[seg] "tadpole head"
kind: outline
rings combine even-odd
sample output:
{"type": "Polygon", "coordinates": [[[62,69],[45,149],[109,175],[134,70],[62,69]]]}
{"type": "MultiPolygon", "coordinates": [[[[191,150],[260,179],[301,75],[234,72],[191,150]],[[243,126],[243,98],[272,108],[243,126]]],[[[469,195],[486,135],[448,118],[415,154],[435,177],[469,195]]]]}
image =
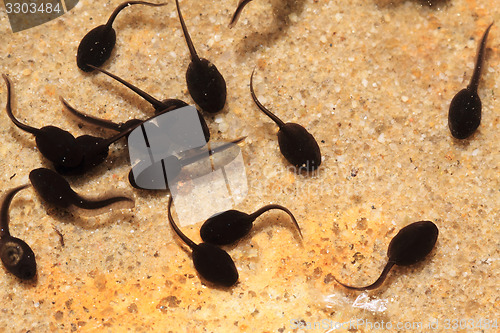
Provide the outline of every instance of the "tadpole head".
{"type": "Polygon", "coordinates": [[[31,171],[29,175],[29,179],[35,190],[44,200],[52,204],[61,208],[67,208],[72,205],[74,197],[74,192],[67,181],[60,175],[54,171],[46,168],[39,168],[31,171]]]}
{"type": "Polygon", "coordinates": [[[85,171],[86,170],[90,169],[104,162],[108,155],[109,151],[109,146],[100,145],[106,141],[106,139],[98,137],[88,135],[84,135],[77,138],[76,139],[77,144],[81,147],[84,156],[83,161],[85,171]]]}
{"type": "Polygon", "coordinates": [[[411,265],[423,260],[433,249],[437,240],[439,232],[437,227],[432,221],[420,221],[411,224],[401,229],[395,237],[390,242],[387,253],[389,260],[397,265],[402,266],[411,265]]]}
{"type": "Polygon", "coordinates": [[[213,245],[206,243],[200,243],[193,249],[192,256],[194,265],[199,274],[205,279],[213,284],[225,287],[230,287],[238,281],[239,275],[236,267],[232,259],[227,252],[213,245]]]}
{"type": "Polygon", "coordinates": [[[35,140],[40,153],[46,158],[56,165],[61,165],[67,167],[74,167],[80,164],[83,158],[82,152],[80,148],[77,144],[74,136],[66,131],[54,126],[46,126],[37,131],[35,140]]]}
{"type": "Polygon", "coordinates": [[[121,125],[121,130],[126,130],[130,128],[134,128],[141,125],[143,122],[142,120],[136,119],[130,119],[121,125]]]}
{"type": "Polygon", "coordinates": [[[87,33],[80,43],[77,52],[77,66],[83,71],[88,72],[92,72],[94,69],[86,65],[89,64],[99,67],[107,60],[108,60],[115,45],[116,41],[116,33],[114,29],[105,25],[100,25],[87,33]]]}
{"type": "Polygon", "coordinates": [[[35,277],[37,270],[35,256],[32,250],[23,240],[11,236],[3,238],[0,242],[0,254],[2,262],[6,269],[17,277],[23,280],[29,280],[35,277]]]}
{"type": "Polygon", "coordinates": [[[186,73],[186,80],[189,92],[196,104],[205,112],[214,113],[221,111],[225,104],[227,92],[226,91],[226,82],[214,64],[207,60],[202,58],[198,59],[200,60],[192,61],[189,66],[186,73]]]}
{"type": "Polygon", "coordinates": [[[253,220],[248,214],[235,210],[230,210],[217,214],[207,219],[200,229],[200,235],[204,242],[216,245],[227,245],[235,242],[248,234],[253,226],[253,220]]]}
{"type": "Polygon", "coordinates": [[[290,163],[299,169],[303,169],[307,171],[313,171],[319,167],[321,163],[321,152],[316,140],[303,126],[293,123],[287,123],[278,131],[278,141],[281,153],[290,163]]]}
{"type": "Polygon", "coordinates": [[[181,100],[177,99],[166,99],[161,101],[161,107],[155,107],[155,114],[160,114],[183,107],[187,106],[189,105],[185,102],[181,100]],[[169,111],[164,111],[167,110],[169,111]]]}
{"type": "Polygon", "coordinates": [[[76,138],[75,140],[78,150],[81,151],[82,159],[78,165],[74,166],[69,166],[54,164],[55,169],[59,174],[66,175],[80,175],[84,174],[96,166],[104,162],[108,156],[109,150],[108,146],[99,145],[101,143],[107,140],[106,139],[89,135],[83,135],[76,138]]]}
{"type": "Polygon", "coordinates": [[[469,89],[463,89],[455,95],[450,104],[448,119],[448,123],[452,136],[458,139],[464,139],[472,135],[480,125],[481,119],[481,112],[482,104],[477,92],[469,89]]]}

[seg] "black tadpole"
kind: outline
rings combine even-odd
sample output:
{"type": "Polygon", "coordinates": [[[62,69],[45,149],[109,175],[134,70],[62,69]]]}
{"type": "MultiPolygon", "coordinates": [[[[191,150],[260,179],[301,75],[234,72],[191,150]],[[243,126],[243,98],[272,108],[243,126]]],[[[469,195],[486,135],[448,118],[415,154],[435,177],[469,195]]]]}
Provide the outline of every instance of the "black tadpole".
{"type": "Polygon", "coordinates": [[[452,136],[458,139],[465,139],[472,135],[480,125],[482,104],[478,92],[478,87],[485,56],[485,51],[488,34],[493,24],[492,22],[485,31],[479,44],[476,61],[472,77],[468,86],[457,93],[451,101],[448,116],[448,123],[452,136]]]}
{"type": "Polygon", "coordinates": [[[50,161],[55,164],[70,168],[78,166],[82,162],[83,156],[82,150],[78,145],[74,136],[69,132],[54,126],[45,126],[39,129],[33,127],[25,124],[17,120],[13,114],[11,104],[12,92],[10,79],[4,74],[2,74],[7,86],[7,96],[6,111],[8,116],[15,125],[22,130],[34,135],[35,137],[36,144],[41,154],[50,161]]]}
{"type": "Polygon", "coordinates": [[[89,72],[93,71],[93,68],[87,65],[101,66],[110,56],[116,42],[116,33],[112,26],[115,19],[119,12],[130,5],[140,4],[150,6],[163,6],[167,4],[165,3],[156,4],[143,1],[126,1],[121,4],[113,11],[106,24],[98,26],[87,33],[83,38],[79,45],[77,52],[77,65],[82,71],[89,72]]]}
{"type": "Polygon", "coordinates": [[[121,132],[127,129],[132,127],[136,127],[142,123],[142,121],[138,119],[132,119],[126,122],[122,123],[116,123],[108,120],[102,119],[89,115],[83,113],[77,110],[68,103],[64,98],[60,97],[60,100],[67,110],[75,116],[84,121],[99,127],[110,129],[114,131],[121,132]]]}
{"type": "MultiPolygon", "coordinates": [[[[123,123],[117,123],[112,121],[99,118],[86,114],[76,109],[67,102],[64,98],[60,97],[61,101],[67,110],[72,114],[83,121],[96,126],[109,129],[114,131],[121,132],[125,131],[129,129],[134,129],[144,123],[144,120],[136,119],[131,119],[123,123]]],[[[180,100],[172,99],[166,101],[171,101],[168,107],[159,111],[155,111],[155,115],[159,115],[181,107],[187,106],[187,104],[180,100]]]]}
{"type": "Polygon", "coordinates": [[[240,0],[236,10],[235,11],[233,15],[229,24],[229,28],[230,28],[234,27],[238,20],[245,6],[253,0],[240,0]]]}
{"type": "Polygon", "coordinates": [[[253,77],[255,69],[252,72],[250,83],[250,90],[252,98],[261,111],[271,118],[279,127],[278,138],[279,147],[282,154],[289,162],[300,170],[313,171],[319,167],[321,163],[321,154],[319,146],[313,135],[308,132],[303,126],[295,123],[284,123],[282,120],[272,113],[259,102],[254,92],[253,85],[253,77]]]}
{"type": "MultiPolygon", "coordinates": [[[[174,99],[168,99],[161,101],[157,99],[133,85],[119,77],[107,71],[100,68],[89,65],[91,67],[107,75],[126,86],[144,99],[148,102],[154,107],[156,116],[157,115],[161,114],[189,105],[182,100],[174,99]]],[[[198,116],[205,138],[206,142],[208,142],[210,138],[210,134],[208,126],[205,120],[200,112],[198,110],[198,116]]],[[[78,116],[75,112],[74,114],[78,116]]]]}
{"type": "Polygon", "coordinates": [[[168,218],[171,226],[184,243],[190,247],[192,251],[192,257],[194,266],[198,273],[205,279],[215,285],[226,287],[231,287],[238,281],[239,275],[236,267],[230,255],[225,251],[215,246],[208,243],[204,243],[196,244],[185,235],[182,232],[175,223],[171,214],[172,198],[170,195],[168,206],[168,218]]]}
{"type": "Polygon", "coordinates": [[[227,92],[226,89],[226,83],[223,77],[214,64],[207,60],[198,56],[182,16],[178,0],[176,0],[177,10],[185,39],[191,55],[191,62],[188,67],[186,74],[186,79],[188,90],[196,104],[205,112],[214,113],[221,111],[225,105],[227,92]]]}
{"type": "Polygon", "coordinates": [[[23,280],[30,280],[36,276],[37,268],[34,252],[32,250],[23,240],[11,236],[9,230],[9,207],[15,195],[23,189],[30,185],[26,184],[9,190],[4,196],[1,202],[0,215],[0,256],[3,264],[6,269],[17,277],[23,280]]]}
{"type": "Polygon", "coordinates": [[[249,214],[235,210],[229,210],[213,216],[205,221],[200,230],[200,236],[205,242],[217,245],[227,245],[235,242],[248,234],[253,226],[253,222],[261,215],[271,209],[278,209],[284,211],[289,215],[302,238],[302,234],[300,228],[293,214],[286,208],[282,206],[274,204],[270,204],[259,209],[253,213],[249,214]]]}
{"type": "Polygon", "coordinates": [[[175,100],[168,99],[161,101],[128,82],[118,76],[98,67],[89,64],[90,67],[112,78],[121,83],[127,87],[140,96],[154,107],[155,111],[158,112],[165,111],[165,109],[172,110],[183,106],[187,106],[187,103],[183,102],[184,101],[173,99],[175,100]]]}
{"type": "Polygon", "coordinates": [[[130,127],[124,129],[118,134],[110,138],[104,138],[87,135],[83,135],[75,138],[71,133],[54,126],[45,126],[39,129],[33,127],[22,123],[13,116],[11,105],[11,83],[7,76],[3,75],[5,81],[7,85],[8,96],[7,98],[6,111],[12,122],[20,129],[34,135],[36,144],[40,153],[52,163],[57,171],[64,174],[82,174],[103,162],[106,158],[108,154],[109,146],[121,138],[128,135],[134,128],[130,127]]]}
{"type": "Polygon", "coordinates": [[[387,255],[389,259],[380,276],[373,284],[363,287],[353,287],[340,282],[334,278],[339,284],[348,289],[361,291],[375,289],[382,285],[391,269],[394,265],[401,266],[406,266],[414,264],[423,260],[433,249],[437,240],[439,232],[437,227],[432,221],[419,221],[411,224],[401,229],[391,241],[388,248],[387,255]]]}
{"type": "Polygon", "coordinates": [[[72,189],[67,181],[59,174],[49,169],[43,168],[39,168],[31,171],[29,177],[32,185],[38,194],[47,202],[57,207],[65,209],[75,207],[87,210],[97,210],[109,207],[118,203],[125,203],[128,209],[134,207],[134,200],[128,197],[122,196],[111,197],[103,199],[97,199],[93,200],[87,199],[81,196],[72,189]]]}
{"type": "Polygon", "coordinates": [[[105,161],[109,152],[109,146],[123,137],[127,137],[135,128],[157,116],[155,115],[132,126],[128,126],[124,128],[117,134],[109,138],[104,138],[87,135],[83,135],[76,138],[75,140],[83,155],[82,161],[77,167],[66,167],[59,164],[54,164],[55,168],[60,174],[71,175],[80,175],[85,173],[91,169],[105,161]]]}

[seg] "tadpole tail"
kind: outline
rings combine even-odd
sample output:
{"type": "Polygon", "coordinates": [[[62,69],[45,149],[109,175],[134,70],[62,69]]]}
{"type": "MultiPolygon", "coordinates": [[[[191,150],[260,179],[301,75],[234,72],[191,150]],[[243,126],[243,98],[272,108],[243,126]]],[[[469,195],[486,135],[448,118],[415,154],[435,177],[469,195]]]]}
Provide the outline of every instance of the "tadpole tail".
{"type": "Polygon", "coordinates": [[[479,48],[478,49],[476,62],[472,77],[470,82],[468,86],[468,90],[477,91],[480,77],[484,61],[487,38],[490,30],[494,22],[492,22],[488,27],[484,33],[480,42],[479,48]]]}
{"type": "Polygon", "coordinates": [[[9,208],[12,201],[14,197],[18,192],[27,187],[31,185],[25,184],[11,189],[4,194],[0,207],[0,238],[10,234],[9,229],[9,208]]]}
{"type": "Polygon", "coordinates": [[[177,10],[179,17],[182,30],[186,40],[187,45],[189,49],[192,61],[199,61],[199,56],[198,56],[186,26],[182,15],[181,12],[178,0],[176,0],[176,4],[177,10]]]}
{"type": "Polygon", "coordinates": [[[117,16],[120,12],[122,10],[129,5],[140,4],[151,6],[163,6],[167,4],[165,3],[159,3],[159,4],[142,1],[126,1],[121,4],[113,11],[108,20],[105,26],[109,29],[112,25],[117,16]]]}
{"type": "Polygon", "coordinates": [[[163,104],[159,107],[155,109],[155,114],[158,115],[183,107],[187,106],[189,105],[185,102],[181,100],[177,99],[166,99],[160,102],[163,104]]]}
{"type": "Polygon", "coordinates": [[[273,120],[280,128],[281,129],[285,124],[284,122],[266,108],[259,102],[254,92],[253,85],[253,78],[255,70],[255,67],[252,73],[250,83],[250,90],[252,97],[254,101],[262,112],[263,112],[273,120]]]}
{"type": "Polygon", "coordinates": [[[123,196],[119,196],[98,200],[93,200],[84,198],[75,192],[74,195],[75,197],[72,203],[76,207],[88,210],[96,210],[110,206],[116,203],[123,202],[128,202],[133,204],[134,200],[128,197],[123,196]]]}
{"type": "Polygon", "coordinates": [[[301,238],[303,238],[303,236],[300,228],[294,216],[289,209],[280,205],[275,204],[271,204],[263,207],[259,209],[255,212],[249,215],[254,220],[265,212],[269,210],[276,209],[281,210],[285,212],[289,215],[296,227],[298,231],[301,238]]]}
{"type": "Polygon", "coordinates": [[[164,105],[163,103],[147,93],[135,86],[131,84],[119,77],[105,70],[87,63],[87,67],[88,66],[105,74],[116,80],[124,85],[133,91],[144,99],[151,104],[152,104],[155,109],[161,109],[164,105]]]}
{"type": "Polygon", "coordinates": [[[14,116],[12,112],[11,105],[11,93],[12,95],[11,87],[11,83],[9,78],[4,74],[2,74],[3,77],[6,83],[7,89],[7,97],[6,110],[7,114],[13,123],[19,128],[34,135],[40,130],[20,122],[14,116]]]}
{"type": "Polygon", "coordinates": [[[253,0],[240,0],[240,1],[235,12],[234,13],[229,24],[229,28],[230,28],[234,27],[238,20],[242,12],[244,7],[250,2],[253,0]]]}
{"type": "Polygon", "coordinates": [[[355,287],[347,285],[339,281],[334,277],[335,281],[344,287],[351,290],[359,290],[357,291],[370,290],[375,289],[382,285],[386,278],[388,273],[395,264],[394,262],[389,261],[384,268],[381,274],[377,280],[372,284],[364,287],[355,287]]]}
{"type": "Polygon", "coordinates": [[[118,132],[122,129],[121,128],[120,124],[115,123],[111,121],[98,118],[85,114],[77,110],[67,103],[63,97],[59,97],[61,102],[65,107],[68,111],[78,118],[88,123],[98,126],[110,129],[118,132]]]}
{"type": "MultiPolygon", "coordinates": [[[[246,139],[246,135],[242,137],[238,138],[230,142],[225,143],[220,146],[210,149],[208,151],[209,156],[213,155],[214,154],[225,150],[232,147],[235,144],[237,144],[241,142],[246,139]]],[[[187,158],[182,158],[180,159],[182,167],[186,166],[190,164],[194,163],[204,157],[206,157],[206,152],[207,151],[203,150],[199,153],[187,158]]],[[[192,150],[199,150],[202,148],[195,148],[192,150]]],[[[188,150],[181,153],[186,153],[190,151],[188,150]]]]}
{"type": "Polygon", "coordinates": [[[142,121],[138,124],[133,126],[127,127],[126,129],[119,133],[111,137],[104,140],[94,147],[94,151],[98,152],[98,151],[107,149],[111,144],[128,135],[134,130],[146,122],[156,117],[157,117],[157,115],[153,115],[147,119],[142,121]]]}
{"type": "Polygon", "coordinates": [[[169,197],[168,210],[168,216],[169,222],[171,226],[174,230],[177,235],[193,250],[198,246],[198,245],[191,240],[183,233],[182,232],[175,223],[172,216],[171,211],[172,202],[173,202],[172,196],[169,197]]]}

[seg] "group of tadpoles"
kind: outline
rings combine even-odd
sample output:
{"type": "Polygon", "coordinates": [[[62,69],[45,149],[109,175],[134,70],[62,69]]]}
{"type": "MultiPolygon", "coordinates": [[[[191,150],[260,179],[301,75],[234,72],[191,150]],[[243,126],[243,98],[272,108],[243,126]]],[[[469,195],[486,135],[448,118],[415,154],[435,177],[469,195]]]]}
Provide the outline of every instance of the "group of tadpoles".
{"type": "MultiPolygon", "coordinates": [[[[109,58],[116,41],[116,33],[112,25],[119,12],[130,5],[140,4],[151,6],[162,6],[166,4],[156,4],[143,1],[128,1],[121,4],[114,10],[106,24],[94,28],[85,35],[77,50],[77,66],[83,71],[88,72],[96,70],[109,76],[126,86],[150,103],[155,110],[155,114],[146,120],[132,119],[124,123],[116,123],[108,120],[100,119],[77,110],[61,97],[61,102],[70,113],[88,123],[119,132],[110,138],[103,138],[90,135],[74,136],[69,132],[52,125],[36,128],[19,121],[14,115],[12,105],[13,87],[8,75],[2,74],[7,88],[6,112],[13,123],[20,129],[33,135],[39,152],[52,164],[53,169],[39,168],[31,171],[29,177],[31,183],[8,190],[2,201],[1,214],[0,254],[4,265],[13,275],[25,280],[36,277],[36,262],[33,252],[25,242],[10,235],[9,228],[9,207],[15,195],[23,189],[31,185],[43,201],[62,209],[84,209],[95,214],[99,211],[103,212],[110,208],[133,208],[134,200],[126,196],[114,196],[92,200],[83,197],[74,191],[63,176],[76,175],[83,175],[106,160],[111,144],[128,135],[134,130],[146,122],[164,113],[187,106],[186,102],[176,99],[159,100],[119,77],[99,67],[109,58]]],[[[209,61],[198,56],[190,37],[181,13],[178,1],[175,1],[181,25],[191,56],[191,60],[186,73],[186,80],[189,92],[199,109],[209,113],[216,113],[223,109],[226,101],[226,82],[215,66],[209,61]]],[[[280,128],[278,135],[280,148],[286,158],[297,167],[313,171],[321,162],[319,147],[311,134],[298,124],[284,123],[261,105],[255,97],[252,86],[251,91],[257,105],[277,123],[280,128]],[[303,150],[297,140],[311,142],[315,145],[315,154],[312,159],[310,146],[303,150]],[[297,133],[306,139],[297,138],[297,133]],[[293,152],[294,148],[299,150],[298,154],[293,152]]],[[[201,231],[202,237],[206,244],[222,245],[231,243],[242,237],[250,231],[253,221],[263,213],[271,209],[279,209],[288,213],[301,235],[300,229],[293,215],[287,208],[277,205],[267,205],[252,214],[231,210],[215,216],[206,221],[201,231]],[[224,222],[230,217],[231,223],[224,222]]],[[[192,240],[186,242],[193,250],[193,258],[196,268],[207,281],[220,285],[229,286],[235,283],[237,279],[230,283],[212,277],[196,264],[194,253],[205,253],[194,248],[206,248],[200,244],[194,247],[192,240]]],[[[198,109],[198,115],[206,143],[210,140],[210,132],[202,114],[198,109]]],[[[178,163],[179,169],[194,160],[192,155],[188,158],[172,156],[168,160],[178,163]]],[[[132,186],[138,188],[133,175],[132,169],[129,174],[129,180],[132,186]]],[[[225,145],[208,151],[212,153],[225,149],[225,145]]],[[[173,228],[183,240],[187,240],[177,227],[173,228]]],[[[238,143],[245,138],[238,138],[231,143],[238,143]]]]}
{"type": "MultiPolygon", "coordinates": [[[[106,24],[98,26],[86,34],[79,45],[77,53],[77,65],[82,71],[89,72],[96,70],[109,76],[123,84],[149,102],[155,110],[155,115],[145,120],[133,119],[123,123],[116,123],[88,115],[77,110],[61,97],[61,101],[66,109],[83,121],[118,132],[114,137],[106,138],[84,135],[75,138],[71,133],[54,126],[47,126],[37,129],[21,122],[13,115],[11,103],[12,88],[9,78],[3,74],[7,89],[6,112],[14,124],[22,130],[33,134],[40,153],[51,162],[55,171],[45,168],[32,170],[29,177],[31,184],[44,201],[63,209],[76,208],[95,210],[119,204],[123,207],[133,207],[134,201],[130,197],[118,196],[95,200],[86,199],[76,193],[62,175],[81,175],[105,161],[111,144],[128,135],[139,126],[159,115],[189,105],[184,101],[176,99],[159,100],[119,77],[99,67],[108,60],[116,41],[116,33],[112,25],[119,12],[130,5],[163,6],[167,3],[156,4],[143,1],[128,1],[121,4],[114,10],[106,24]]],[[[286,208],[279,205],[267,205],[253,213],[248,214],[235,210],[229,210],[211,217],[201,226],[200,233],[203,242],[197,245],[185,235],[174,222],[171,211],[173,198],[169,196],[168,217],[170,225],[182,241],[191,248],[194,267],[207,282],[228,288],[236,283],[239,276],[234,262],[226,251],[218,247],[234,243],[249,233],[255,220],[266,211],[273,209],[285,211],[291,218],[302,238],[302,234],[294,215],[286,208]]],[[[215,113],[224,109],[226,98],[226,82],[214,64],[198,56],[182,16],[178,0],[176,6],[181,26],[191,57],[186,76],[188,90],[196,105],[204,112],[215,113]]],[[[433,249],[438,237],[438,228],[432,221],[419,221],[402,228],[390,242],[387,253],[388,261],[381,275],[373,284],[363,287],[354,287],[336,281],[346,288],[356,290],[373,289],[381,285],[393,265],[410,265],[423,260],[433,249]]],[[[257,107],[278,125],[278,145],[285,159],[301,171],[314,171],[321,165],[321,152],[316,140],[303,126],[295,123],[285,123],[259,102],[253,88],[254,69],[250,78],[250,93],[257,107]]],[[[449,127],[453,136],[460,139],[468,138],[479,125],[481,114],[481,102],[476,94],[485,51],[486,39],[493,22],[485,32],[481,40],[473,76],[468,87],[459,92],[451,102],[449,114],[449,127]]],[[[9,207],[16,193],[30,185],[26,184],[7,191],[1,202],[0,215],[0,255],[5,268],[20,279],[31,279],[36,276],[36,263],[34,253],[25,242],[9,234],[9,207]]],[[[206,142],[210,141],[210,132],[201,112],[197,111],[206,142]]],[[[241,0],[229,26],[235,24],[243,8],[251,0],[241,0]]],[[[130,184],[137,188],[131,169],[129,176],[130,184]]],[[[180,158],[176,160],[180,168],[185,165],[180,158]]],[[[241,142],[242,138],[232,141],[241,142]]]]}

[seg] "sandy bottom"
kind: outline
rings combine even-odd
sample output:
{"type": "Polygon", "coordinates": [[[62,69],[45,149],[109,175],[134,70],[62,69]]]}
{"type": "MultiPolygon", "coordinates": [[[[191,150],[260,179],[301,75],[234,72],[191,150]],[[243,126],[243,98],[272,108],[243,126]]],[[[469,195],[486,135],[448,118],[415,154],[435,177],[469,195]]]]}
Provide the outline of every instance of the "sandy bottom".
{"type": "MultiPolygon", "coordinates": [[[[284,332],[370,331],[370,326],[395,331],[430,331],[429,326],[441,330],[474,326],[474,331],[487,330],[492,320],[499,320],[500,160],[499,25],[494,25],[490,33],[479,93],[484,106],[480,128],[470,139],[459,141],[451,137],[447,124],[448,106],[455,93],[469,84],[478,43],[486,27],[493,21],[500,22],[500,1],[441,1],[429,7],[419,1],[252,1],[244,10],[237,25],[230,30],[227,26],[238,1],[202,1],[180,2],[187,25],[199,55],[212,61],[226,78],[228,95],[223,112],[205,115],[214,140],[247,137],[241,146],[248,192],[236,190],[236,208],[249,213],[269,203],[281,204],[293,211],[304,236],[302,241],[287,215],[277,210],[264,214],[257,221],[250,235],[227,249],[239,271],[239,282],[230,289],[215,288],[200,279],[192,264],[190,250],[173,233],[167,221],[168,193],[131,189],[126,178],[130,168],[125,140],[112,146],[107,161],[83,177],[68,177],[73,189],[88,197],[99,197],[110,191],[134,197],[135,207],[94,216],[60,210],[42,201],[31,187],[19,193],[10,206],[11,234],[26,241],[36,254],[38,273],[36,282],[22,282],[0,267],[0,332],[99,331],[284,332]],[[349,292],[336,283],[333,277],[355,286],[373,283],[385,264],[388,243],[401,227],[419,220],[432,220],[441,231],[435,248],[424,262],[408,267],[395,267],[382,287],[369,293],[349,292]],[[299,122],[317,138],[324,159],[315,174],[296,174],[278,151],[277,126],[254,105],[249,92],[250,74],[255,67],[254,87],[259,100],[285,122],[299,122]]],[[[117,122],[153,116],[154,108],[126,88],[102,74],[80,72],[74,59],[80,39],[94,26],[105,23],[118,1],[82,1],[67,14],[40,26],[12,34],[5,11],[0,12],[0,72],[9,75],[14,87],[13,112],[19,120],[35,127],[57,125],[75,134],[111,136],[114,132],[85,124],[64,111],[59,95],[80,111],[117,122]]],[[[173,1],[162,7],[131,6],[116,18],[117,42],[111,58],[103,67],[160,99],[179,98],[193,105],[184,80],[189,57],[173,1]]],[[[4,112],[7,93],[3,80],[0,84],[0,182],[2,192],[27,182],[30,170],[50,164],[38,153],[33,136],[16,128],[4,112]]],[[[194,209],[204,210],[203,204],[224,196],[214,188],[194,209]]],[[[200,222],[181,229],[198,243],[200,222]]]]}

